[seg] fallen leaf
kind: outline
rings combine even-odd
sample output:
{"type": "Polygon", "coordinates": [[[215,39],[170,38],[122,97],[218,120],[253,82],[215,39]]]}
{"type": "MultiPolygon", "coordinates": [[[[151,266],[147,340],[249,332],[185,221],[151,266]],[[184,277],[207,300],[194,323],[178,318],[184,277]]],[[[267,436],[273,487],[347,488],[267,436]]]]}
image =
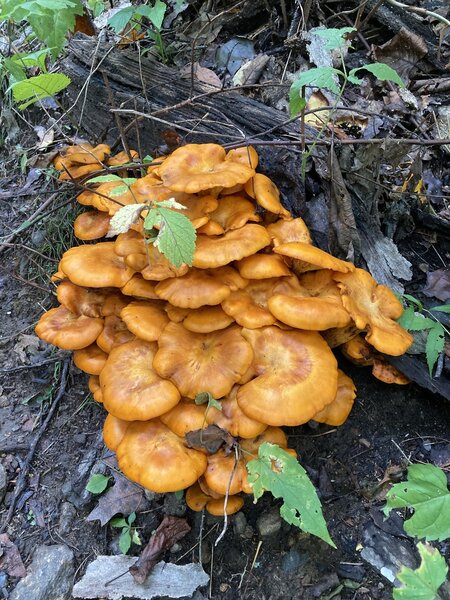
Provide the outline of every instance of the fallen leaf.
{"type": "Polygon", "coordinates": [[[422,37],[404,28],[402,28],[391,40],[380,46],[373,46],[372,50],[374,58],[379,62],[386,64],[393,68],[407,85],[417,62],[423,58],[428,52],[428,48],[422,37]]]}
{"type": "Polygon", "coordinates": [[[39,347],[39,339],[35,335],[27,334],[23,334],[19,336],[17,343],[14,346],[14,352],[18,355],[20,360],[23,364],[27,363],[28,359],[28,355],[33,354],[38,351],[39,347]]]}
{"type": "Polygon", "coordinates": [[[446,268],[427,273],[427,284],[423,291],[424,294],[429,297],[434,297],[444,302],[450,299],[450,268],[446,268]]]}
{"type": "Polygon", "coordinates": [[[185,436],[186,443],[189,448],[202,449],[206,449],[209,454],[213,454],[219,450],[224,445],[229,451],[235,442],[235,439],[226,431],[216,425],[210,425],[204,429],[195,430],[188,433],[185,436]]]}
{"type": "Polygon", "coordinates": [[[86,518],[87,521],[99,520],[103,527],[111,518],[117,514],[129,515],[133,512],[141,511],[147,509],[147,502],[142,488],[131,482],[121,474],[114,471],[113,473],[115,482],[113,486],[109,488],[107,492],[100,497],[97,505],[86,518]]]}
{"type": "Polygon", "coordinates": [[[16,545],[10,540],[9,536],[6,534],[0,534],[0,550],[1,554],[0,559],[0,570],[6,572],[11,577],[24,577],[27,573],[16,545]]]}
{"type": "MultiPolygon", "coordinates": [[[[198,81],[213,87],[220,88],[222,87],[222,83],[219,77],[211,70],[205,67],[202,67],[198,62],[194,62],[194,78],[198,81]]],[[[191,79],[192,68],[190,63],[181,69],[180,74],[181,78],[186,79],[191,79]]]]}
{"type": "Polygon", "coordinates": [[[163,520],[149,541],[136,562],[128,569],[133,577],[134,581],[139,584],[143,584],[150,572],[157,563],[160,555],[167,550],[186,535],[192,529],[185,519],[173,516],[165,516],[163,520]]]}

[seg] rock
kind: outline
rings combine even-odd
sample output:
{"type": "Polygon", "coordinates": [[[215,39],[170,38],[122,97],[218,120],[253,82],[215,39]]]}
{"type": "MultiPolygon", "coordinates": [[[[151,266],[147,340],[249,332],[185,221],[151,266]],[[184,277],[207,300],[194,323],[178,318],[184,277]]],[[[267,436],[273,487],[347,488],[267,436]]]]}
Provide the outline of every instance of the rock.
{"type": "Polygon", "coordinates": [[[179,517],[183,517],[186,513],[187,508],[185,503],[184,498],[177,498],[177,493],[167,493],[164,498],[164,514],[171,515],[179,517]]]}
{"type": "Polygon", "coordinates": [[[338,577],[336,573],[331,573],[331,574],[324,576],[316,585],[312,586],[310,590],[314,598],[320,598],[326,591],[332,590],[338,587],[340,583],[338,577]]]}
{"type": "Polygon", "coordinates": [[[6,493],[7,488],[8,484],[7,473],[5,467],[0,462],[0,502],[2,501],[6,493]]]}
{"type": "Polygon", "coordinates": [[[366,570],[360,565],[356,565],[341,563],[337,568],[337,572],[338,576],[343,578],[352,580],[361,583],[366,575],[366,570]]]}
{"type": "Polygon", "coordinates": [[[77,514],[76,508],[69,502],[63,502],[61,508],[60,516],[59,520],[58,529],[58,535],[63,536],[70,532],[72,524],[77,514]]]}
{"type": "Polygon", "coordinates": [[[298,570],[302,566],[306,563],[308,559],[308,555],[300,552],[293,548],[284,556],[282,562],[281,566],[282,570],[286,573],[291,573],[298,570]]]}
{"type": "Polygon", "coordinates": [[[28,575],[21,580],[11,594],[8,600],[69,600],[71,597],[72,579],[74,572],[74,559],[73,552],[65,545],[57,545],[49,546],[41,545],[36,548],[32,562],[28,569],[28,575]]]}
{"type": "Polygon", "coordinates": [[[234,517],[233,522],[233,526],[235,535],[240,535],[241,537],[244,533],[246,529],[247,525],[247,521],[245,516],[243,512],[238,512],[234,517]]]}
{"type": "Polygon", "coordinates": [[[260,536],[263,537],[270,536],[275,534],[281,529],[282,521],[279,512],[279,508],[273,508],[259,517],[257,521],[257,528],[260,536]]]}

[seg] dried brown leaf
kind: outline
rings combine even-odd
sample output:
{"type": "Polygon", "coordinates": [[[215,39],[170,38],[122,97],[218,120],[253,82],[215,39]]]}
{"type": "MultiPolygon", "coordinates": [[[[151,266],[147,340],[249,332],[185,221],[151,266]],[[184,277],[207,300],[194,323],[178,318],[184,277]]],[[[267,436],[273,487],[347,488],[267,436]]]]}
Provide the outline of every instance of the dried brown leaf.
{"type": "Polygon", "coordinates": [[[216,425],[210,425],[206,428],[188,432],[185,437],[186,443],[189,448],[204,449],[210,454],[214,454],[216,452],[224,445],[228,450],[234,445],[235,439],[226,431],[216,425]]]}
{"type": "Polygon", "coordinates": [[[0,559],[0,570],[6,572],[11,577],[24,577],[27,573],[17,547],[10,539],[8,534],[0,534],[0,550],[1,554],[0,559]]]}

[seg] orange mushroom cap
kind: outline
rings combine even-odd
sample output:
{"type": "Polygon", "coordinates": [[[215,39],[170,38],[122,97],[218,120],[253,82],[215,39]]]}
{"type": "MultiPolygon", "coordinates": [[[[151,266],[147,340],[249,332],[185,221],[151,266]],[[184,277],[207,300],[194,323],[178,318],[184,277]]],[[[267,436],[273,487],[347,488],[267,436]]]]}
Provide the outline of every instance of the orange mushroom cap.
{"type": "Polygon", "coordinates": [[[60,307],[52,309],[42,315],[35,329],[36,334],[39,338],[64,350],[76,350],[84,348],[93,343],[101,332],[104,326],[103,319],[87,317],[83,315],[79,316],[73,313],[61,305],[60,307]]]}
{"type": "Polygon", "coordinates": [[[273,287],[279,281],[276,279],[262,279],[250,281],[244,289],[233,291],[222,303],[222,307],[226,314],[234,318],[239,325],[252,329],[275,324],[276,318],[267,307],[268,300],[273,294],[273,287]]]}
{"type": "Polygon", "coordinates": [[[132,340],[135,338],[134,334],[128,329],[124,321],[116,315],[110,315],[104,318],[104,327],[96,341],[97,345],[105,352],[109,354],[111,352],[112,348],[116,346],[132,340]]]}
{"type": "Polygon", "coordinates": [[[244,498],[238,494],[234,495],[229,495],[227,499],[223,498],[217,499],[212,499],[207,502],[206,507],[207,510],[211,515],[216,516],[230,515],[234,514],[240,510],[244,504],[244,498]]]}
{"type": "Polygon", "coordinates": [[[197,231],[197,235],[216,236],[221,235],[225,233],[225,231],[221,225],[213,220],[209,220],[206,224],[202,225],[197,231]]]}
{"type": "Polygon", "coordinates": [[[161,298],[168,301],[173,305],[182,308],[189,308],[194,309],[206,305],[215,305],[219,304],[230,295],[231,289],[237,289],[246,286],[246,281],[231,267],[224,267],[214,270],[203,270],[191,269],[186,275],[176,278],[168,279],[159,283],[155,288],[156,294],[161,298]]]}
{"type": "Polygon", "coordinates": [[[250,343],[254,352],[253,366],[259,376],[240,387],[236,399],[244,413],[255,420],[272,425],[286,425],[295,426],[307,422],[315,414],[334,399],[337,389],[337,362],[330,349],[318,333],[306,331],[285,331],[273,326],[260,329],[243,329],[242,334],[250,343]]]}
{"type": "Polygon", "coordinates": [[[387,362],[383,357],[379,356],[373,356],[373,362],[372,373],[374,377],[383,382],[389,384],[406,385],[410,383],[410,380],[393,365],[387,362]]]}
{"type": "Polygon", "coordinates": [[[221,306],[205,306],[198,309],[190,310],[182,321],[183,325],[186,329],[195,333],[208,333],[226,328],[234,322],[233,318],[224,312],[221,306]]]}
{"type": "Polygon", "coordinates": [[[110,450],[115,452],[118,446],[122,440],[131,422],[119,419],[111,414],[108,414],[105,420],[103,430],[103,437],[106,447],[110,450]]]}
{"type": "Polygon", "coordinates": [[[121,289],[122,294],[140,299],[154,300],[158,300],[159,298],[155,292],[155,284],[149,281],[143,279],[142,274],[136,273],[121,289]]]}
{"type": "Polygon", "coordinates": [[[158,303],[149,301],[134,301],[127,305],[121,312],[121,317],[129,330],[139,338],[146,341],[151,342],[158,340],[165,326],[169,323],[169,319],[164,309],[158,303]]]}
{"type": "Polygon", "coordinates": [[[73,362],[79,369],[91,375],[99,375],[102,371],[106,363],[108,356],[97,344],[91,344],[90,346],[74,351],[73,356],[73,362]]]}
{"type": "Polygon", "coordinates": [[[285,243],[294,242],[311,243],[311,237],[308,228],[302,218],[296,218],[291,220],[280,220],[267,226],[267,230],[272,240],[274,247],[285,243]]]}
{"type": "Polygon", "coordinates": [[[103,398],[98,376],[96,375],[91,375],[89,378],[88,383],[88,387],[95,401],[101,404],[103,403],[103,398]]]}
{"type": "Polygon", "coordinates": [[[278,277],[290,276],[292,274],[281,256],[273,254],[254,254],[254,255],[244,258],[237,263],[237,267],[241,276],[247,279],[264,279],[278,277]]]}
{"type": "Polygon", "coordinates": [[[206,468],[207,458],[202,452],[186,447],[182,439],[177,436],[158,419],[150,421],[131,423],[126,432],[116,451],[119,467],[124,474],[132,480],[157,493],[174,492],[189,487],[202,475],[206,468]]]}
{"type": "Polygon", "coordinates": [[[250,167],[253,169],[257,168],[259,161],[257,152],[253,146],[246,146],[230,150],[226,155],[225,160],[240,163],[250,167]]]}
{"type": "Polygon", "coordinates": [[[180,395],[176,387],[170,382],[162,379],[152,367],[152,363],[157,349],[156,343],[151,343],[137,339],[116,347],[111,352],[104,368],[100,375],[100,382],[103,392],[103,399],[106,410],[118,418],[128,421],[138,420],[143,421],[157,417],[171,410],[180,401],[180,395]]]}
{"type": "Polygon", "coordinates": [[[195,193],[215,187],[231,187],[237,184],[242,184],[249,180],[254,174],[254,169],[244,164],[230,160],[226,160],[226,152],[221,146],[214,144],[188,144],[177,149],[166,159],[157,172],[165,185],[172,190],[180,192],[195,193]]]}
{"type": "Polygon", "coordinates": [[[102,317],[102,306],[108,293],[106,290],[95,289],[87,289],[76,285],[68,281],[62,281],[57,288],[57,298],[61,305],[62,305],[71,312],[77,315],[84,315],[90,317],[102,317]]]}
{"type": "Polygon", "coordinates": [[[340,346],[340,349],[344,356],[353,363],[362,366],[368,366],[373,365],[374,359],[373,349],[370,345],[361,335],[357,335],[340,346]]]}
{"type": "Polygon", "coordinates": [[[353,338],[359,334],[361,330],[357,328],[355,324],[352,320],[348,326],[340,328],[332,328],[321,332],[322,337],[325,339],[330,348],[335,348],[345,343],[353,338]]]}
{"type": "Polygon", "coordinates": [[[248,181],[244,187],[245,191],[250,197],[255,198],[257,203],[267,211],[280,216],[285,219],[292,219],[291,213],[283,207],[280,201],[280,192],[274,183],[265,175],[257,172],[252,179],[248,181]]]}
{"type": "Polygon", "coordinates": [[[270,238],[266,230],[263,226],[254,224],[246,224],[242,228],[230,231],[221,236],[213,238],[202,235],[198,235],[196,249],[194,255],[193,266],[201,269],[212,268],[226,265],[235,260],[240,260],[245,257],[254,254],[266,246],[270,244],[270,238]]]}
{"type": "Polygon", "coordinates": [[[257,458],[259,447],[264,443],[269,443],[277,445],[287,451],[288,443],[286,435],[282,429],[278,427],[269,426],[261,434],[249,439],[243,439],[240,441],[240,445],[242,453],[242,457],[245,463],[257,458]]]}
{"type": "Polygon", "coordinates": [[[240,456],[237,461],[234,452],[228,454],[222,449],[217,452],[207,457],[207,467],[203,475],[203,477],[208,487],[214,492],[223,496],[227,493],[231,495],[238,494],[241,490],[251,494],[251,489],[248,483],[247,474],[245,463],[240,456]]]}
{"type": "Polygon", "coordinates": [[[219,224],[224,232],[231,230],[238,229],[245,225],[248,221],[258,222],[262,219],[256,213],[256,206],[249,200],[241,196],[233,195],[229,195],[220,199],[217,207],[209,216],[211,220],[219,224]]]}
{"type": "Polygon", "coordinates": [[[205,419],[206,405],[197,405],[191,401],[180,401],[174,408],[160,416],[160,420],[174,433],[183,439],[188,432],[199,430],[207,427],[207,423],[205,419]]]}
{"type": "Polygon", "coordinates": [[[65,252],[61,260],[60,265],[62,270],[67,276],[71,282],[83,287],[99,288],[110,287],[122,287],[129,281],[134,273],[124,262],[123,258],[119,257],[114,251],[114,242],[104,242],[92,245],[85,245],[71,248],[65,252]]]}
{"type": "Polygon", "coordinates": [[[107,213],[98,211],[89,211],[79,215],[74,222],[74,233],[77,238],[82,240],[89,241],[101,238],[105,236],[109,229],[110,217],[107,213]]]}
{"type": "Polygon", "coordinates": [[[400,317],[404,309],[400,302],[389,288],[378,284],[369,273],[361,269],[357,269],[352,273],[337,273],[333,276],[340,289],[344,306],[354,320],[357,327],[362,330],[367,329],[366,340],[379,351],[389,355],[398,356],[406,352],[413,342],[413,336],[393,320],[400,317]]]}
{"type": "MultiPolygon", "coordinates": [[[[151,244],[147,246],[147,254],[144,265],[140,270],[142,275],[145,280],[162,281],[169,278],[182,276],[188,272],[189,268],[186,264],[183,264],[177,268],[153,245],[151,244]]],[[[127,263],[130,264],[130,263],[127,258],[127,263]]]]}
{"type": "Polygon", "coordinates": [[[356,388],[351,378],[346,375],[340,370],[338,370],[338,386],[335,399],[312,417],[315,421],[333,426],[340,426],[346,421],[352,409],[355,397],[356,397],[356,388]]]}
{"type": "Polygon", "coordinates": [[[232,387],[243,375],[251,364],[253,355],[250,345],[242,336],[240,328],[233,326],[226,329],[206,334],[193,333],[187,330],[181,325],[172,322],[167,325],[158,341],[159,349],[153,361],[153,367],[159,375],[174,382],[182,395],[194,399],[200,392],[208,391],[216,398],[220,398],[229,393],[232,387]]]}
{"type": "Polygon", "coordinates": [[[185,500],[188,507],[192,510],[196,512],[200,512],[205,508],[207,503],[212,499],[211,496],[207,495],[201,488],[198,482],[196,482],[186,490],[185,500]]]}
{"type": "Polygon", "coordinates": [[[348,262],[336,258],[324,251],[309,244],[298,242],[288,242],[274,247],[273,251],[278,254],[292,258],[297,259],[294,270],[297,274],[313,270],[324,269],[330,269],[334,271],[346,273],[355,269],[354,265],[348,262]]]}

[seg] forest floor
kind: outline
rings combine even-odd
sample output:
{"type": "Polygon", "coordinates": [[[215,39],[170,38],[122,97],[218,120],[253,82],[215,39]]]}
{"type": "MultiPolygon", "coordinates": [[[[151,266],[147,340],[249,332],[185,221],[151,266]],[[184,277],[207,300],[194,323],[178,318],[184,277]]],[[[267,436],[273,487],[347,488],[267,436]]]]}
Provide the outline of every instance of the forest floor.
{"type": "MultiPolygon", "coordinates": [[[[176,494],[142,496],[134,526],[145,543],[165,515],[185,516],[192,530],[162,557],[169,562],[200,562],[210,577],[210,584],[196,593],[195,598],[272,600],[291,599],[383,600],[392,598],[392,584],[385,576],[388,569],[398,569],[400,556],[413,567],[418,563],[414,540],[405,535],[402,524],[405,513],[395,513],[385,522],[383,515],[384,497],[391,482],[402,480],[409,462],[432,463],[448,471],[450,463],[450,405],[447,399],[412,383],[405,386],[387,385],[371,377],[370,369],[355,367],[339,354],[340,365],[355,381],[358,396],[348,422],[337,428],[312,423],[286,430],[290,443],[319,491],[326,522],[337,550],[283,522],[279,515],[280,502],[266,494],[256,505],[249,495],[241,512],[230,518],[223,539],[215,546],[224,525],[222,518],[194,514],[176,494]]],[[[97,555],[118,554],[119,530],[87,518],[99,500],[84,489],[92,473],[111,473],[101,435],[105,412],[87,391],[87,377],[71,363],[70,354],[47,345],[34,335],[34,327],[42,312],[55,305],[51,276],[63,251],[75,244],[71,223],[78,211],[69,195],[59,196],[48,162],[42,172],[30,165],[53,147],[43,148],[36,125],[47,128],[60,110],[47,108],[46,116],[35,107],[3,148],[0,175],[0,298],[2,310],[0,336],[0,494],[4,494],[0,507],[2,530],[16,546],[26,568],[43,545],[66,544],[74,553],[71,581],[77,581],[97,555]],[[29,164],[21,171],[17,165],[25,152],[29,164]],[[26,458],[35,440],[38,444],[30,461],[26,458]],[[45,422],[56,397],[59,403],[45,422]],[[32,224],[26,221],[36,214],[32,224]],[[35,213],[49,199],[41,212],[35,213]]],[[[401,255],[412,263],[412,279],[405,284],[406,292],[422,299],[428,273],[448,269],[450,250],[448,234],[413,221],[418,194],[406,185],[411,195],[402,199],[403,218],[398,220],[394,239],[401,255]]],[[[420,201],[449,226],[450,173],[447,150],[438,146],[410,154],[394,178],[399,189],[410,176],[422,181],[420,201]]],[[[382,115],[408,124],[409,135],[420,135],[433,124],[424,106],[435,92],[414,85],[425,78],[450,81],[432,59],[405,57],[417,67],[408,73],[409,85],[422,107],[411,121],[405,103],[390,90],[372,89],[382,115]]],[[[254,55],[267,53],[271,58],[271,76],[281,71],[293,46],[283,46],[288,31],[276,6],[258,22],[258,32],[251,36],[247,20],[236,33],[252,39],[254,55]]],[[[204,65],[223,79],[227,66],[216,65],[215,50],[233,36],[227,23],[204,40],[204,65]]],[[[345,26],[334,3],[321,2],[317,14],[311,17],[307,29],[326,21],[328,28],[345,26]]],[[[369,39],[380,46],[394,35],[372,17],[369,39]]],[[[0,561],[0,593],[5,599],[18,581],[0,561]]],[[[389,217],[388,192],[378,203],[383,231],[388,234],[389,217]]],[[[444,296],[431,299],[434,304],[448,303],[449,278],[444,296]]],[[[435,544],[448,561],[450,554],[449,543],[435,544]]],[[[203,14],[201,9],[185,18],[195,24],[203,14]]],[[[439,103],[448,105],[449,86],[439,97],[439,103]]],[[[355,89],[347,97],[350,107],[357,102],[355,89]]],[[[291,58],[299,67],[304,48],[291,58]]],[[[287,1],[288,17],[293,18],[295,8],[287,1]]],[[[448,378],[448,362],[444,363],[441,378],[448,378]]],[[[355,51],[368,52],[361,40],[355,51]]],[[[448,35],[441,51],[449,53],[448,35]]],[[[309,190],[321,183],[311,177],[309,190]]],[[[131,554],[139,554],[140,546],[132,545],[131,554]]],[[[341,2],[342,11],[354,5],[341,2]]],[[[114,503],[105,509],[114,514],[114,503]]]]}

